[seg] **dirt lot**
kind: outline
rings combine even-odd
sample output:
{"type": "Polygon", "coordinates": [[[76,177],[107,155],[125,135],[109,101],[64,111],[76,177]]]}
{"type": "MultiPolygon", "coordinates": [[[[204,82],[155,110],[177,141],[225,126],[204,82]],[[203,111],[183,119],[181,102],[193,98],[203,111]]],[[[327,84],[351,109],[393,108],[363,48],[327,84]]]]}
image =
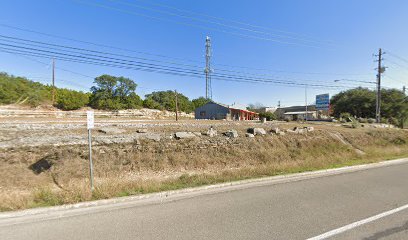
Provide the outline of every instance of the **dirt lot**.
{"type": "Polygon", "coordinates": [[[354,129],[331,123],[238,122],[182,120],[178,122],[171,120],[144,120],[128,117],[96,117],[93,133],[93,149],[96,189],[93,194],[89,191],[88,170],[87,132],[84,118],[72,117],[23,117],[9,116],[0,119],[0,209],[4,211],[32,207],[53,205],[172,189],[254,177],[268,176],[285,173],[304,171],[376,161],[404,156],[408,156],[408,132],[404,130],[381,128],[367,126],[354,129]],[[264,128],[268,134],[245,137],[247,128],[264,128]],[[175,132],[191,132],[195,137],[183,139],[175,139],[175,132]],[[222,134],[232,129],[237,130],[238,137],[228,137],[222,134]],[[211,126],[219,133],[213,137],[205,135],[211,126]],[[287,133],[279,135],[269,131],[276,127],[287,133]],[[298,132],[286,131],[298,127],[303,131],[298,132]],[[313,127],[312,131],[305,131],[303,127],[313,127]]]}

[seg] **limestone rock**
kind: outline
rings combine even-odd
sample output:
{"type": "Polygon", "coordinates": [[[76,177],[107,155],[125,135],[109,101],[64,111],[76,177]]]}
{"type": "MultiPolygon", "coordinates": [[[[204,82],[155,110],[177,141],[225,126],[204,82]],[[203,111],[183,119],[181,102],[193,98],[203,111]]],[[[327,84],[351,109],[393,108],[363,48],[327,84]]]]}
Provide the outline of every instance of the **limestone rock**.
{"type": "Polygon", "coordinates": [[[176,139],[182,139],[193,138],[197,136],[194,133],[190,132],[176,132],[175,135],[176,139]]]}
{"type": "Polygon", "coordinates": [[[105,134],[120,134],[125,132],[125,130],[116,128],[102,128],[97,131],[105,134]]]}
{"type": "Polygon", "coordinates": [[[271,131],[269,132],[276,134],[280,134],[281,130],[277,127],[272,127],[271,131]]]}
{"type": "Polygon", "coordinates": [[[212,127],[210,127],[206,134],[206,135],[210,137],[214,137],[217,136],[217,131],[212,127]]]}
{"type": "Polygon", "coordinates": [[[252,134],[255,135],[266,135],[266,131],[262,128],[249,128],[247,132],[252,134]]]}
{"type": "Polygon", "coordinates": [[[224,133],[224,135],[230,138],[236,138],[238,137],[238,133],[237,131],[232,129],[233,130],[229,130],[229,131],[224,133]]]}
{"type": "Polygon", "coordinates": [[[245,136],[250,138],[254,138],[256,136],[250,133],[246,133],[245,136]]]}

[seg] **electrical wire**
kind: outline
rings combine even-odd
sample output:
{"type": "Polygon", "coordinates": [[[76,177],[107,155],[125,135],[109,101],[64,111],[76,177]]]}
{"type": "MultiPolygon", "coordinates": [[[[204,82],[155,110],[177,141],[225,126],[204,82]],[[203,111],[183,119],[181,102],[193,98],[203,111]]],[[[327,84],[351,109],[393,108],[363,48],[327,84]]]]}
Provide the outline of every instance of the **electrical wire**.
{"type": "MultiPolygon", "coordinates": [[[[355,86],[348,86],[350,87],[342,86],[333,86],[313,84],[292,83],[277,81],[271,81],[251,79],[232,79],[228,77],[216,76],[211,79],[222,81],[234,82],[249,83],[258,83],[279,85],[283,85],[291,87],[297,87],[301,86],[303,89],[306,85],[311,88],[318,89],[331,89],[333,90],[338,89],[351,88],[355,88],[355,86]]],[[[58,60],[79,63],[91,64],[91,65],[112,67],[117,68],[135,70],[142,70],[140,69],[134,68],[121,65],[109,64],[78,59],[69,58],[65,57],[55,56],[53,57],[58,60]]],[[[0,47],[0,51],[8,53],[25,55],[37,57],[47,58],[49,59],[51,55],[44,54],[38,53],[31,53],[26,51],[5,49],[2,47],[0,47]]],[[[194,74],[190,74],[173,72],[167,72],[159,70],[151,69],[143,69],[143,71],[158,73],[162,73],[171,75],[189,77],[201,78],[203,77],[194,74]]]]}
{"type": "MultiPolygon", "coordinates": [[[[108,61],[104,58],[99,58],[100,56],[95,57],[91,57],[80,55],[76,55],[46,50],[37,49],[29,47],[24,47],[13,45],[0,43],[0,45],[4,46],[7,48],[1,47],[2,50],[12,51],[24,54],[35,54],[35,56],[38,56],[50,58],[50,57],[54,58],[59,57],[57,58],[61,60],[74,61],[82,63],[99,64],[106,66],[126,68],[126,69],[141,70],[152,72],[165,73],[171,73],[176,74],[180,76],[189,76],[194,75],[200,77],[204,75],[200,72],[189,70],[184,70],[161,67],[144,65],[124,62],[123,61],[117,61],[109,60],[113,58],[108,58],[108,61]]],[[[265,83],[270,82],[280,84],[285,84],[303,86],[322,87],[335,88],[340,86],[327,85],[308,83],[299,83],[291,81],[290,82],[277,79],[273,79],[257,78],[235,75],[217,74],[213,74],[214,78],[221,80],[235,80],[257,82],[261,82],[265,83]]]]}
{"type": "MultiPolygon", "coordinates": [[[[49,51],[50,49],[61,50],[58,48],[63,48],[65,52],[68,52],[78,54],[84,54],[83,51],[87,53],[90,52],[99,54],[86,54],[86,56],[91,56],[90,60],[97,60],[100,58],[112,60],[116,60],[112,63],[125,63],[134,63],[138,66],[142,66],[140,64],[144,66],[150,66],[164,68],[167,70],[171,67],[171,70],[184,71],[193,71],[200,72],[199,68],[201,66],[189,65],[197,68],[198,69],[192,69],[178,68],[161,65],[129,60],[125,59],[115,58],[109,57],[110,55],[117,56],[124,56],[122,57],[141,59],[135,57],[124,55],[111,53],[92,50],[61,45],[45,43],[37,41],[28,40],[1,35],[0,36],[0,40],[10,43],[20,44],[22,41],[25,45],[39,47],[45,48],[44,47],[45,44],[47,50],[42,50],[51,54],[60,54],[60,53],[49,51]],[[1,39],[2,38],[7,38],[5,39],[1,39]]],[[[254,76],[272,77],[270,75],[260,74],[251,74],[254,76]]],[[[350,80],[343,79],[343,80],[356,82],[369,83],[368,81],[350,80]]],[[[243,73],[244,72],[224,70],[219,69],[223,72],[243,73]]],[[[215,75],[228,76],[238,77],[236,76],[238,75],[224,74],[217,74],[215,75]]],[[[2,44],[9,47],[17,47],[16,45],[6,44],[2,44]]],[[[40,49],[21,47],[30,50],[34,50],[38,51],[40,49]]],[[[78,55],[64,54],[70,57],[78,57],[78,55]]],[[[243,75],[239,75],[240,78],[243,75]]],[[[144,58],[140,58],[144,60],[144,58]]],[[[326,81],[323,82],[327,83],[326,81]]]]}
{"type": "Polygon", "coordinates": [[[79,0],[70,0],[84,5],[87,5],[106,9],[124,13],[137,16],[140,16],[156,20],[170,22],[178,24],[187,26],[194,27],[206,30],[210,30],[227,34],[235,35],[235,36],[253,39],[260,40],[268,41],[282,44],[291,45],[295,45],[314,48],[322,48],[319,46],[299,43],[279,40],[277,39],[257,36],[240,33],[228,31],[223,30],[210,27],[207,27],[195,24],[182,22],[158,17],[151,16],[146,14],[136,13],[136,12],[118,8],[113,7],[98,3],[92,3],[87,1],[87,2],[79,0]]]}
{"type": "MultiPolygon", "coordinates": [[[[128,52],[131,52],[139,54],[157,57],[175,60],[181,62],[192,62],[197,63],[204,64],[204,61],[193,60],[191,59],[179,58],[165,55],[146,52],[133,50],[134,49],[123,48],[110,45],[103,44],[86,41],[75,39],[68,37],[46,33],[23,28],[9,25],[0,23],[0,27],[2,27],[24,32],[33,33],[35,34],[53,38],[65,40],[78,43],[105,48],[128,52]]],[[[270,72],[279,73],[299,74],[306,75],[325,75],[342,76],[340,75],[349,76],[364,76],[362,75],[368,76],[372,74],[348,73],[336,73],[312,72],[290,71],[284,71],[276,70],[272,71],[271,69],[263,68],[253,68],[246,66],[240,66],[225,64],[217,63],[213,65],[217,71],[221,69],[217,66],[223,66],[231,68],[247,69],[249,70],[270,72]]],[[[152,61],[161,61],[156,59],[152,59],[152,61]]],[[[226,69],[222,69],[222,71],[227,71],[226,69]]],[[[232,72],[234,70],[227,70],[232,72]]]]}
{"type": "Polygon", "coordinates": [[[274,34],[272,33],[259,30],[256,30],[245,27],[240,27],[214,21],[188,16],[167,11],[160,10],[149,7],[147,7],[132,3],[124,1],[118,0],[108,0],[106,1],[115,2],[124,5],[137,8],[151,11],[155,12],[172,16],[174,16],[200,22],[213,24],[216,25],[233,29],[238,30],[245,31],[258,34],[266,35],[274,37],[283,38],[287,38],[293,40],[299,40],[307,42],[315,43],[319,43],[321,44],[325,42],[310,39],[284,35],[280,34],[274,34]]]}

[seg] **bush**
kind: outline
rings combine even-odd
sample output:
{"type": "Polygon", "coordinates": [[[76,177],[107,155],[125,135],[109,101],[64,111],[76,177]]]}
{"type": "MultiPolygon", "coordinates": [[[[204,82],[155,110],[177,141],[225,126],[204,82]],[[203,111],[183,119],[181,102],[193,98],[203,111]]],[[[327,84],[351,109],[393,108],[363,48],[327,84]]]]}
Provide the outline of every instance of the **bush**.
{"type": "MultiPolygon", "coordinates": [[[[158,109],[162,110],[175,111],[175,100],[176,96],[174,91],[168,90],[169,91],[164,91],[152,92],[151,94],[147,94],[145,97],[144,106],[148,108],[158,109]]],[[[180,93],[177,93],[179,111],[184,111],[182,112],[190,113],[194,110],[194,106],[192,102],[187,97],[180,93]]]]}
{"type": "Polygon", "coordinates": [[[143,104],[143,100],[137,95],[135,93],[131,93],[130,95],[125,98],[123,102],[127,109],[137,109],[141,108],[143,104]]]}
{"type": "Polygon", "coordinates": [[[72,90],[64,89],[57,89],[57,94],[56,107],[63,110],[74,110],[78,109],[87,105],[89,101],[89,95],[82,92],[72,90]]]}
{"type": "Polygon", "coordinates": [[[268,121],[276,120],[277,118],[275,113],[269,112],[261,112],[263,113],[259,113],[259,115],[260,119],[265,118],[266,118],[267,122],[268,121]]]}
{"type": "Polygon", "coordinates": [[[194,109],[195,109],[204,105],[211,101],[211,100],[204,97],[200,97],[196,99],[193,99],[192,101],[192,105],[193,103],[194,109]]]}
{"type": "Polygon", "coordinates": [[[165,110],[164,109],[159,103],[154,100],[150,98],[146,98],[143,102],[143,107],[151,109],[165,110]]]}
{"type": "Polygon", "coordinates": [[[340,118],[345,120],[348,121],[349,121],[350,118],[351,120],[351,116],[352,117],[350,113],[346,112],[344,112],[340,114],[340,118]]]}
{"type": "Polygon", "coordinates": [[[389,118],[387,122],[390,124],[394,125],[395,126],[400,126],[401,125],[400,121],[396,118],[394,117],[390,117],[392,118],[389,118]]]}
{"type": "Polygon", "coordinates": [[[31,81],[25,78],[12,76],[5,73],[0,73],[0,104],[22,104],[29,105],[34,107],[39,105],[43,103],[51,103],[51,87],[40,83],[31,81]]]}
{"type": "Polygon", "coordinates": [[[358,118],[358,122],[363,123],[368,123],[368,119],[364,118],[358,118]]]}

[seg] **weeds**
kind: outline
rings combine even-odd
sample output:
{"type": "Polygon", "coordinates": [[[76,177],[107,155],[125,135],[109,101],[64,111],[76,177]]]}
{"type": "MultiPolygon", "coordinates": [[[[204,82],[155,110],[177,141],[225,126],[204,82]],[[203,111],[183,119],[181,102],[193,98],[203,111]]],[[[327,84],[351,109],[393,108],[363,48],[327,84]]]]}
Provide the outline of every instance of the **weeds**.
{"type": "MultiPolygon", "coordinates": [[[[305,135],[293,135],[282,137],[271,136],[257,137],[254,142],[243,138],[229,142],[222,142],[225,138],[217,140],[223,145],[217,147],[199,148],[199,142],[178,143],[174,146],[169,143],[157,143],[151,142],[139,151],[134,150],[134,146],[130,144],[102,146],[95,148],[95,191],[90,193],[87,171],[87,160],[83,158],[81,152],[86,151],[86,147],[75,149],[59,149],[58,158],[49,171],[36,175],[30,175],[26,172],[28,168],[17,168],[25,177],[29,176],[33,187],[36,179],[41,179],[34,191],[27,190],[26,194],[9,194],[0,196],[0,211],[4,211],[28,208],[50,206],[87,201],[173,190],[239,180],[341,167],[376,162],[382,160],[408,156],[408,137],[405,131],[383,130],[377,130],[369,131],[361,129],[345,129],[341,131],[341,135],[345,142],[341,142],[327,132],[316,132],[305,135]],[[53,187],[52,178],[56,178],[62,189],[53,187]],[[365,154],[358,154],[354,148],[361,149],[365,154]],[[44,182],[48,177],[50,182],[44,182]]],[[[14,186],[15,182],[7,179],[7,186],[14,186]]],[[[5,176],[20,178],[18,174],[12,175],[5,176]]],[[[12,170],[9,163],[5,169],[12,170]]]]}

